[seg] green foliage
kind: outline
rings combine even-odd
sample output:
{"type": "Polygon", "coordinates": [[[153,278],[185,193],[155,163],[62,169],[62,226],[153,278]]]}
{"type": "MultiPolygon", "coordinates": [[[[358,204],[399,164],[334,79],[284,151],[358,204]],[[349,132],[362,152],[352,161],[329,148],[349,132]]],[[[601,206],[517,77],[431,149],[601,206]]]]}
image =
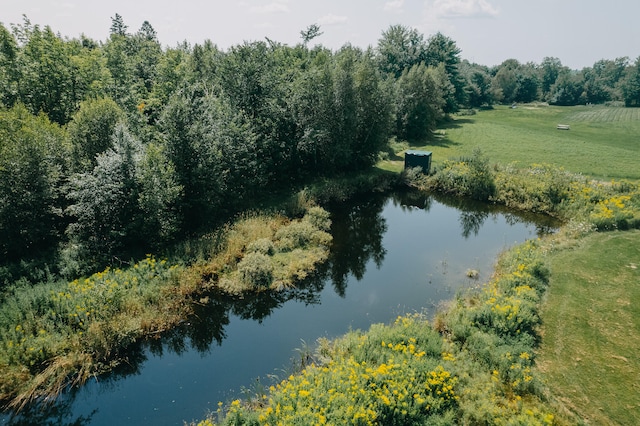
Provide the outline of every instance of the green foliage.
{"type": "Polygon", "coordinates": [[[418,141],[427,138],[443,118],[443,109],[444,105],[443,94],[437,84],[432,71],[422,63],[405,70],[396,82],[397,110],[396,114],[397,120],[396,133],[399,138],[411,141],[418,141]]]}
{"type": "Polygon", "coordinates": [[[143,148],[141,143],[120,123],[115,129],[112,139],[113,147],[97,156],[97,163],[91,172],[72,174],[68,195],[70,202],[67,212],[74,220],[67,229],[70,240],[63,253],[63,273],[67,276],[78,275],[109,264],[113,259],[130,257],[143,247],[158,247],[170,241],[179,229],[177,201],[181,193],[173,165],[167,160],[162,149],[152,143],[143,148]]]}
{"type": "Polygon", "coordinates": [[[59,126],[50,122],[44,115],[32,116],[23,105],[17,105],[9,110],[0,110],[0,257],[7,261],[33,258],[51,249],[59,240],[62,224],[61,214],[64,203],[61,197],[62,186],[67,168],[67,152],[64,133],[59,126]]]}
{"type": "Polygon", "coordinates": [[[434,190],[447,193],[452,193],[461,196],[469,197],[474,199],[487,201],[493,196],[496,190],[495,178],[493,173],[490,168],[488,160],[480,150],[476,150],[471,158],[465,158],[455,161],[446,161],[436,173],[427,180],[426,185],[434,190]]]}
{"type": "Polygon", "coordinates": [[[74,84],[74,71],[71,56],[68,51],[68,45],[47,26],[43,30],[38,26],[32,26],[27,19],[22,28],[23,34],[28,38],[21,52],[19,61],[20,72],[19,98],[34,115],[43,110],[51,120],[60,124],[66,124],[75,110],[77,101],[82,100],[82,94],[71,91],[74,84]]]}
{"type": "Polygon", "coordinates": [[[278,290],[295,285],[297,281],[305,278],[315,270],[316,266],[327,259],[332,237],[327,231],[330,226],[329,214],[319,207],[311,207],[309,211],[302,219],[289,221],[281,217],[249,216],[237,222],[228,230],[226,247],[209,262],[210,267],[219,278],[219,283],[213,283],[226,291],[233,293],[257,290],[278,290]]]}
{"type": "Polygon", "coordinates": [[[264,181],[261,164],[258,160],[258,138],[251,123],[243,113],[233,109],[229,103],[211,92],[211,88],[201,84],[197,84],[176,93],[172,98],[162,117],[162,126],[166,136],[166,155],[174,166],[177,184],[181,186],[183,191],[179,205],[182,222],[187,229],[194,230],[212,222],[219,210],[236,205],[259,189],[264,181]]]}
{"type": "Polygon", "coordinates": [[[112,147],[112,137],[117,123],[124,119],[124,113],[113,100],[106,98],[100,99],[83,101],[68,126],[68,131],[71,148],[72,165],[75,172],[90,171],[97,165],[97,155],[112,147]]]}
{"type": "Polygon", "coordinates": [[[265,255],[271,255],[275,254],[275,248],[274,244],[272,240],[267,238],[260,238],[250,243],[247,247],[247,253],[257,253],[265,255]]]}
{"type": "Polygon", "coordinates": [[[19,75],[17,58],[19,52],[17,43],[15,39],[6,27],[0,23],[0,67],[3,71],[0,75],[0,104],[9,107],[15,103],[18,93],[18,85],[19,75]]]}
{"type": "Polygon", "coordinates": [[[325,360],[322,365],[306,367],[299,375],[293,376],[272,387],[269,398],[262,402],[262,407],[253,413],[237,401],[232,402],[223,424],[234,424],[238,421],[253,421],[257,424],[384,424],[393,425],[422,423],[427,419],[432,424],[448,424],[455,418],[454,409],[458,406],[459,392],[458,378],[451,373],[452,363],[441,358],[442,340],[422,319],[411,317],[400,317],[393,327],[373,326],[368,333],[353,332],[332,344],[324,343],[319,350],[325,360]]]}
{"type": "Polygon", "coordinates": [[[424,40],[424,36],[415,29],[406,27],[401,25],[393,25],[383,32],[381,37],[378,41],[377,52],[379,59],[379,66],[382,71],[390,74],[397,78],[406,70],[421,63],[425,62],[427,45],[424,40]]]}
{"type": "Polygon", "coordinates": [[[621,87],[622,87],[622,94],[626,107],[636,107],[640,106],[640,56],[631,67],[627,68],[621,87]]]}
{"type": "Polygon", "coordinates": [[[136,166],[136,180],[139,190],[137,202],[142,216],[141,234],[147,241],[151,247],[160,248],[168,242],[171,242],[180,229],[178,210],[178,201],[182,193],[182,188],[178,183],[174,165],[167,158],[164,149],[160,146],[150,143],[145,147],[143,156],[136,166]]]}
{"type": "Polygon", "coordinates": [[[496,186],[498,189],[492,199],[494,201],[512,208],[523,210],[545,213],[558,216],[564,216],[568,207],[568,201],[572,196],[577,185],[586,185],[587,181],[584,177],[567,172],[561,168],[550,165],[536,164],[527,169],[518,169],[512,165],[500,166],[496,168],[495,177],[496,186]]]}
{"type": "Polygon", "coordinates": [[[252,287],[255,289],[264,289],[269,288],[273,281],[273,265],[269,255],[258,252],[253,252],[246,254],[238,264],[237,269],[240,281],[245,285],[252,287]]]}
{"type": "Polygon", "coordinates": [[[12,405],[15,409],[40,397],[60,392],[67,384],[79,383],[107,368],[112,368],[118,363],[117,354],[146,333],[166,327],[167,322],[176,321],[169,316],[170,310],[175,308],[169,289],[177,272],[176,268],[150,257],[133,265],[125,270],[108,268],[102,272],[66,283],[51,283],[11,289],[0,309],[0,363],[3,367],[3,376],[0,382],[0,397],[4,402],[13,398],[12,405]],[[164,316],[158,317],[157,311],[166,310],[164,316]]]}
{"type": "MultiPolygon", "coordinates": [[[[133,137],[123,125],[118,125],[113,136],[113,148],[97,156],[97,164],[92,172],[72,175],[69,197],[71,204],[68,208],[68,212],[75,220],[69,226],[67,232],[70,237],[72,250],[77,248],[79,257],[88,263],[87,267],[103,266],[109,263],[111,256],[122,257],[133,243],[135,246],[139,227],[137,222],[140,218],[137,200],[139,191],[136,181],[136,165],[140,160],[140,142],[133,137]]],[[[73,275],[85,273],[91,270],[82,268],[78,271],[73,271],[73,275]]]]}
{"type": "Polygon", "coordinates": [[[456,45],[455,41],[439,32],[428,38],[427,44],[425,64],[432,67],[442,66],[446,79],[446,84],[451,86],[452,90],[443,92],[444,98],[444,112],[449,113],[456,112],[460,106],[466,103],[465,94],[465,82],[460,73],[460,57],[461,49],[456,45]]]}
{"type": "Polygon", "coordinates": [[[305,215],[305,219],[313,226],[318,229],[322,231],[329,232],[331,227],[331,223],[330,214],[325,210],[319,207],[315,206],[308,209],[307,213],[305,215]]]}

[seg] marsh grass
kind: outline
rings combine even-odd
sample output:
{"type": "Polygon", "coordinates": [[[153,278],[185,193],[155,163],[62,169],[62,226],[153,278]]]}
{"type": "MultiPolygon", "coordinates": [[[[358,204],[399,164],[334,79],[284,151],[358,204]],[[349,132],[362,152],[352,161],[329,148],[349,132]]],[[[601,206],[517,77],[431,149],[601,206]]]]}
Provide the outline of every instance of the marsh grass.
{"type": "Polygon", "coordinates": [[[0,363],[3,373],[0,379],[0,399],[16,410],[39,398],[52,399],[67,386],[81,384],[88,378],[110,369],[122,359],[117,355],[141,336],[165,330],[185,315],[184,302],[173,289],[180,269],[150,256],[125,270],[110,269],[67,283],[52,283],[11,289],[0,309],[0,363]]]}
{"type": "Polygon", "coordinates": [[[250,215],[238,221],[229,228],[227,243],[223,250],[200,267],[207,272],[203,274],[214,278],[208,284],[218,287],[230,293],[237,294],[246,291],[277,290],[292,286],[299,280],[303,279],[315,270],[316,266],[327,259],[332,238],[328,231],[331,223],[327,212],[319,207],[310,207],[305,215],[300,220],[291,220],[279,215],[250,215]]]}

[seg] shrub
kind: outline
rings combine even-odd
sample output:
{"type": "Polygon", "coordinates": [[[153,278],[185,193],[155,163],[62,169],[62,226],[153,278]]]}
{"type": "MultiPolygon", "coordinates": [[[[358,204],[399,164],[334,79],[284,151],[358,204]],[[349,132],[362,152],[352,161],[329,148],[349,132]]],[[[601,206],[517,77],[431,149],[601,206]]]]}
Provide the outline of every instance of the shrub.
{"type": "Polygon", "coordinates": [[[494,195],[496,188],[493,175],[489,166],[488,160],[478,148],[470,158],[462,158],[458,160],[451,160],[445,161],[441,168],[428,180],[427,185],[433,189],[442,192],[454,194],[483,201],[487,201],[494,195]]]}
{"type": "Polygon", "coordinates": [[[304,220],[308,221],[311,225],[318,229],[322,231],[329,231],[331,227],[330,213],[323,209],[319,207],[311,207],[307,212],[304,218],[304,220]]]}
{"type": "Polygon", "coordinates": [[[273,280],[273,266],[270,257],[264,254],[256,252],[246,254],[243,259],[238,263],[237,268],[240,280],[243,283],[257,289],[262,288],[268,288],[271,284],[273,280]]]}
{"type": "Polygon", "coordinates": [[[247,247],[247,253],[260,253],[265,255],[272,256],[275,252],[275,247],[273,243],[270,239],[266,238],[261,238],[250,243],[247,247]]]}
{"type": "Polygon", "coordinates": [[[289,224],[279,229],[275,235],[275,245],[277,249],[284,252],[291,251],[297,248],[305,248],[311,244],[315,245],[328,246],[331,241],[331,236],[325,232],[321,231],[308,221],[297,221],[289,224]]]}

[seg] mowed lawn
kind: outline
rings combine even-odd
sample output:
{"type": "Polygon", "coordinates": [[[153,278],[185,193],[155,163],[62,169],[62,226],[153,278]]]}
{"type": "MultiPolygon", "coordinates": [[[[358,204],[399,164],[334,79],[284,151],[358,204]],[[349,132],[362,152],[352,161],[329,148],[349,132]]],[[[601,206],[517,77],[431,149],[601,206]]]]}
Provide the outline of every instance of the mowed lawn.
{"type": "MultiPolygon", "coordinates": [[[[433,162],[434,166],[449,158],[471,155],[475,148],[480,148],[492,163],[516,163],[524,168],[532,164],[552,164],[560,166],[569,171],[605,180],[626,178],[635,180],[640,179],[640,108],[593,106],[560,107],[541,105],[522,105],[513,109],[506,106],[497,106],[490,110],[483,110],[474,115],[454,117],[452,121],[441,127],[429,141],[410,145],[410,149],[424,149],[433,152],[433,162]],[[557,124],[570,125],[570,130],[557,130],[557,124]]],[[[396,157],[381,164],[382,168],[398,171],[402,168],[403,154],[399,153],[396,157]]]]}
{"type": "Polygon", "coordinates": [[[550,288],[542,313],[544,334],[537,364],[553,393],[566,407],[594,425],[640,425],[640,231],[594,233],[580,241],[576,248],[562,251],[552,256],[550,288]]]}

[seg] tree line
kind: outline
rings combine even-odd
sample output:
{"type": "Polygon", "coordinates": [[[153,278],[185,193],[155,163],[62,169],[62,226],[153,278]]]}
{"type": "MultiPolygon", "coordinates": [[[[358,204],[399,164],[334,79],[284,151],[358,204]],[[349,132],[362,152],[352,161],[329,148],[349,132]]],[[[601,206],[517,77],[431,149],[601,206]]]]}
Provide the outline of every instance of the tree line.
{"type": "MultiPolygon", "coordinates": [[[[396,24],[383,32],[376,46],[362,49],[347,44],[335,52],[320,45],[309,46],[320,30],[315,24],[301,32],[301,42],[293,47],[270,40],[247,42],[222,50],[209,40],[199,44],[162,48],[152,25],[145,21],[137,32],[130,32],[120,15],[114,15],[108,40],[98,42],[84,36],[69,39],[25,20],[0,30],[0,286],[28,272],[30,280],[46,279],[50,275],[76,276],[146,251],[158,250],[179,238],[201,231],[262,195],[316,178],[362,170],[374,164],[392,136],[407,141],[425,139],[448,115],[462,108],[489,106],[497,102],[524,102],[542,99],[561,104],[623,100],[634,90],[640,93],[638,62],[631,66],[626,59],[599,62],[592,68],[575,73],[549,57],[539,66],[510,60],[493,69],[464,61],[454,41],[440,33],[427,38],[416,30],[396,24]]],[[[637,93],[626,104],[640,105],[637,93]]]]}

